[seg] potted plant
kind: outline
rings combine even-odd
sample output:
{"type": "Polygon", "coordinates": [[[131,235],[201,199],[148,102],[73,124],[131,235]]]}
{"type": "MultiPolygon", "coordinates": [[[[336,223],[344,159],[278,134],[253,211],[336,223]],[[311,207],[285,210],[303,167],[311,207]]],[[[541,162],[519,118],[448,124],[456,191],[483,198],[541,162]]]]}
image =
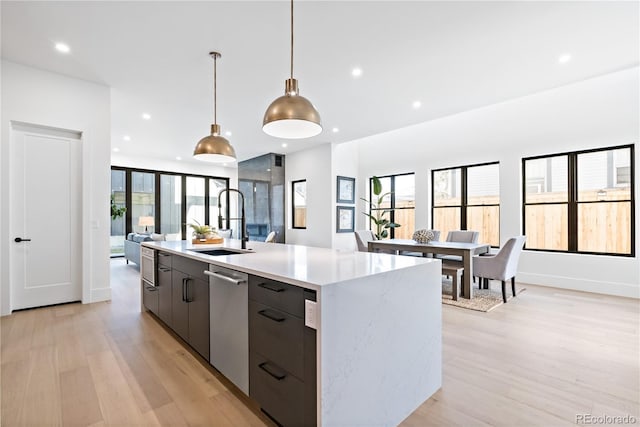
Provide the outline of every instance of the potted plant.
{"type": "Polygon", "coordinates": [[[382,193],[382,185],[378,177],[374,176],[371,181],[372,183],[372,192],[373,196],[371,201],[364,198],[360,199],[369,204],[369,213],[363,212],[364,215],[368,217],[375,226],[374,234],[378,240],[389,237],[389,229],[399,227],[402,225],[392,222],[386,218],[386,214],[391,212],[394,209],[388,208],[381,208],[385,197],[393,193],[391,192],[382,193]]]}
{"type": "Polygon", "coordinates": [[[194,218],[193,223],[188,224],[193,230],[193,237],[200,240],[209,238],[215,233],[211,226],[207,225],[201,225],[194,218]]]}

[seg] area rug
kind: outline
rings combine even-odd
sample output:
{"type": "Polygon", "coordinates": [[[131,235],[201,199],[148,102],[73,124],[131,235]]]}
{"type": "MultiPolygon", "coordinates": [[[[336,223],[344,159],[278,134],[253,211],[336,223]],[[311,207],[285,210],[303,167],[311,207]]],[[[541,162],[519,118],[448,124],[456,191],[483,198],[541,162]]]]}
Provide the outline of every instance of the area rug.
{"type": "MultiPolygon", "coordinates": [[[[442,303],[445,304],[472,310],[484,312],[488,312],[503,304],[500,282],[490,282],[490,289],[478,289],[476,284],[471,284],[474,286],[472,299],[467,299],[460,296],[456,302],[452,298],[452,289],[451,280],[443,278],[442,283],[442,303]]],[[[509,281],[507,292],[507,300],[512,300],[511,291],[511,286],[509,281]]],[[[519,295],[526,289],[516,284],[516,294],[519,295]]]]}

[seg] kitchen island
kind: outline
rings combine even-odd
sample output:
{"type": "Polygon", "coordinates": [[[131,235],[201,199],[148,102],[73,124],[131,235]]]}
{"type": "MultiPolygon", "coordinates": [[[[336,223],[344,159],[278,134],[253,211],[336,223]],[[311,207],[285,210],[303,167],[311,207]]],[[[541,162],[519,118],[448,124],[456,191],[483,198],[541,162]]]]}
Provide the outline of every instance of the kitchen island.
{"type": "MultiPolygon", "coordinates": [[[[275,325],[298,321],[303,332],[299,334],[304,360],[299,369],[294,365],[284,370],[265,356],[263,338],[275,334],[271,329],[264,332],[248,331],[251,362],[262,369],[249,370],[250,377],[248,395],[258,402],[264,410],[284,425],[296,423],[276,416],[267,406],[278,403],[262,402],[278,396],[279,389],[263,388],[256,378],[261,375],[283,385],[292,378],[291,390],[302,390],[312,384],[315,391],[312,422],[322,426],[349,425],[397,425],[441,387],[442,371],[441,265],[439,260],[374,253],[348,252],[302,246],[249,242],[246,252],[225,255],[208,255],[197,251],[226,248],[232,251],[241,252],[239,240],[226,240],[220,245],[195,245],[187,241],[143,242],[142,246],[156,250],[159,255],[169,255],[177,260],[192,260],[210,265],[208,275],[221,267],[249,277],[249,303],[261,316],[250,315],[249,329],[254,329],[263,321],[275,325]],[[289,310],[275,300],[268,306],[271,296],[285,295],[285,288],[299,291],[301,304],[304,294],[304,305],[289,310]],[[310,368],[309,349],[313,351],[311,359],[316,365],[310,368]],[[266,301],[260,299],[260,292],[265,293],[266,301]],[[309,381],[309,371],[315,377],[309,381]]],[[[211,349],[215,349],[216,343],[212,338],[211,349]]],[[[279,346],[271,350],[277,355],[279,346]]],[[[186,300],[192,298],[188,289],[186,300]]]]}

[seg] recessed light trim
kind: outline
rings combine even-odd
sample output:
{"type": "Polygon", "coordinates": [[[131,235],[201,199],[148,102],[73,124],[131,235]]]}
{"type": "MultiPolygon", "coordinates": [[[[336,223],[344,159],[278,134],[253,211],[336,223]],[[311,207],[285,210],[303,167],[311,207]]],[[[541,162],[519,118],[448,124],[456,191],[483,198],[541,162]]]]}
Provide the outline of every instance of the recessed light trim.
{"type": "Polygon", "coordinates": [[[63,53],[70,53],[70,48],[68,45],[64,43],[59,42],[55,44],[55,49],[60,52],[63,53]]]}
{"type": "Polygon", "coordinates": [[[118,152],[121,150],[119,148],[115,147],[113,148],[113,152],[118,152]]]}
{"type": "Polygon", "coordinates": [[[422,106],[421,101],[417,100],[412,103],[412,106],[414,109],[418,109],[422,106]]]}
{"type": "Polygon", "coordinates": [[[357,78],[362,76],[363,71],[361,68],[357,67],[355,68],[353,68],[351,73],[353,77],[355,77],[357,78]]]}
{"type": "Polygon", "coordinates": [[[178,161],[182,160],[182,157],[178,156],[174,159],[176,159],[178,161]]]}
{"type": "Polygon", "coordinates": [[[283,143],[281,144],[282,148],[286,148],[288,146],[287,143],[283,143]]]}
{"type": "Polygon", "coordinates": [[[339,128],[335,127],[333,127],[332,130],[333,133],[337,133],[339,132],[339,128]]]}
{"type": "Polygon", "coordinates": [[[571,61],[572,57],[571,54],[566,53],[561,55],[558,58],[558,63],[563,64],[565,64],[571,61]]]}
{"type": "Polygon", "coordinates": [[[151,115],[148,113],[144,113],[143,112],[142,117],[145,120],[149,120],[151,119],[151,115]]]}
{"type": "Polygon", "coordinates": [[[124,141],[131,141],[131,137],[128,135],[124,135],[123,138],[124,141]]]}
{"type": "Polygon", "coordinates": [[[232,137],[232,133],[231,131],[227,131],[226,130],[225,135],[230,137],[231,135],[232,137]]]}

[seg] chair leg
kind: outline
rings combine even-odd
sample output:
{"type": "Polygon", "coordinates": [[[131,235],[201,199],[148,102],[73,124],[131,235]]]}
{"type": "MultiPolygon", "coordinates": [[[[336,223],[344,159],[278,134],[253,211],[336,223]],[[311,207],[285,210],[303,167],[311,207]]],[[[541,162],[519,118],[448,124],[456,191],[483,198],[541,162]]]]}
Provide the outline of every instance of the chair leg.
{"type": "Polygon", "coordinates": [[[484,289],[489,289],[489,280],[490,279],[486,278],[484,280],[484,289]]]}
{"type": "Polygon", "coordinates": [[[502,283],[502,290],[503,302],[506,303],[507,303],[506,292],[506,281],[503,280],[502,283]]]}
{"type": "Polygon", "coordinates": [[[511,278],[512,292],[512,294],[515,298],[516,294],[515,279],[515,278],[515,276],[511,278]]]}

